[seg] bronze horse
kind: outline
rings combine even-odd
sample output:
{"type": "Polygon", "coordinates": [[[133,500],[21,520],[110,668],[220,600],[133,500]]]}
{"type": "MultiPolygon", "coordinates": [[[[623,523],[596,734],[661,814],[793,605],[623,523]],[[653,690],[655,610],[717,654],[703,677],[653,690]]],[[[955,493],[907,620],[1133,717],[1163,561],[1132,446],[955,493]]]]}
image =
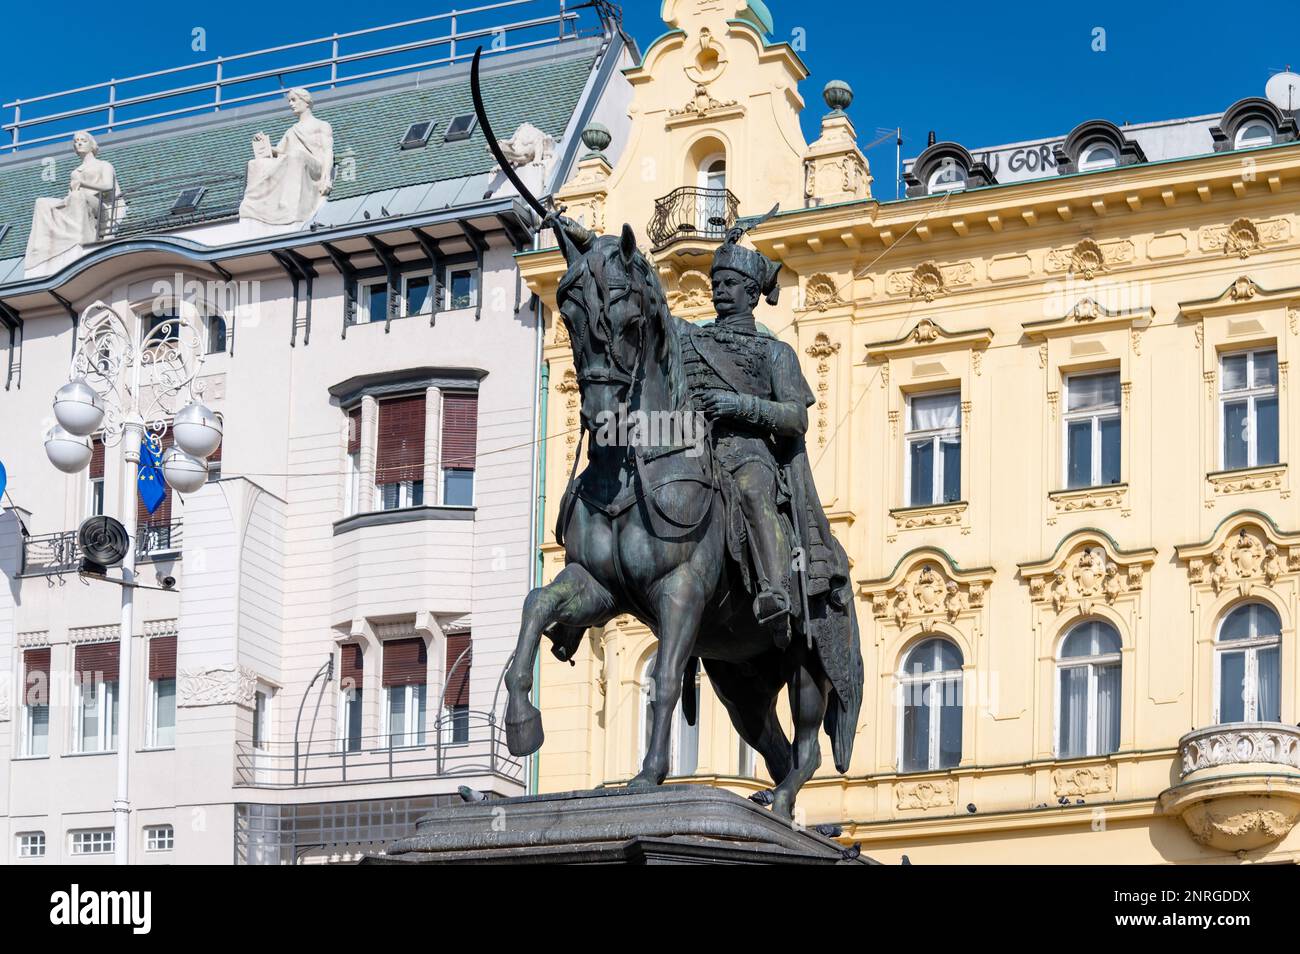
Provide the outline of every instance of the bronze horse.
{"type": "MultiPolygon", "coordinates": [[[[825,723],[838,771],[847,772],[862,695],[862,666],[855,613],[845,586],[853,633],[839,666],[826,667],[821,644],[808,637],[774,641],[771,628],[760,624],[728,556],[724,504],[708,439],[659,442],[623,440],[620,429],[600,426],[636,413],[641,421],[656,413],[683,419],[694,413],[683,370],[681,339],[691,326],[670,314],[656,271],[637,248],[632,230],[625,225],[621,236],[575,237],[552,218],[569,268],[559,287],[559,309],[571,337],[580,392],[583,436],[589,439],[588,466],[565,490],[556,535],[565,547],[566,565],[552,583],[532,591],[525,600],[517,648],[506,674],[508,746],[516,756],[534,753],[544,741],[540,713],[530,700],[535,659],[542,634],[552,637],[556,657],[570,660],[586,631],[627,612],[645,623],[660,641],[652,678],[652,727],[644,763],[630,786],[662,784],[669,769],[671,719],[686,684],[693,688],[699,659],[742,738],[762,755],[775,785],[772,811],[789,818],[798,792],[820,766],[819,728],[825,723]],[[796,738],[792,745],[778,721],[777,701],[782,688],[788,688],[796,738]],[[828,668],[851,676],[837,681],[828,676],[828,668]]],[[[686,696],[685,715],[694,724],[694,691],[686,696]]]]}

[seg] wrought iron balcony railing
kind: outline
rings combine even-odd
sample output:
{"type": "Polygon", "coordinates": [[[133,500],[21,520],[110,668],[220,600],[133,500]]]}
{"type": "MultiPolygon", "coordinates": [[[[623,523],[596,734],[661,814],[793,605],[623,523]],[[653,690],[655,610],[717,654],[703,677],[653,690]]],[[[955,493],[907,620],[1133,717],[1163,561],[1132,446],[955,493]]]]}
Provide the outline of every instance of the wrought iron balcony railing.
{"type": "Polygon", "coordinates": [[[102,201],[98,226],[99,240],[136,235],[158,233],[237,217],[246,182],[245,171],[236,171],[194,176],[164,177],[123,185],[114,201],[102,201]]]}
{"type": "MultiPolygon", "coordinates": [[[[79,571],[83,556],[78,541],[78,532],[74,530],[24,538],[23,576],[70,574],[79,571]]],[[[137,560],[145,560],[166,555],[178,555],[182,547],[183,526],[181,521],[150,521],[139,525],[134,545],[137,560]]]]}
{"type": "Polygon", "coordinates": [[[256,748],[249,742],[235,743],[235,786],[255,788],[295,788],[361,784],[402,780],[488,776],[524,783],[524,760],[511,755],[507,749],[503,724],[486,711],[462,711],[439,718],[413,744],[386,735],[305,740],[297,742],[263,742],[256,748]]]}
{"type": "Polygon", "coordinates": [[[656,251],[676,241],[686,239],[702,239],[720,241],[736,223],[738,212],[738,200],[729,190],[683,187],[657,200],[654,216],[646,231],[656,251]]]}

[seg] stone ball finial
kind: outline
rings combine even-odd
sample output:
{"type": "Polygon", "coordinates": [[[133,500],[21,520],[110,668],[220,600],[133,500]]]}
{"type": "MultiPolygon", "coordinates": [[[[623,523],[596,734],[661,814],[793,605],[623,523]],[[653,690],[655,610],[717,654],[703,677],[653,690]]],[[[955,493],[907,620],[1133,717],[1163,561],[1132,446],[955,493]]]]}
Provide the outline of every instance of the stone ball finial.
{"type": "Polygon", "coordinates": [[[612,143],[612,136],[608,128],[600,123],[590,123],[580,135],[585,146],[594,153],[601,153],[612,143]]]}
{"type": "Polygon", "coordinates": [[[854,96],[852,89],[847,82],[839,80],[832,80],[826,84],[823,93],[824,100],[830,109],[837,112],[844,112],[852,103],[854,96]]]}

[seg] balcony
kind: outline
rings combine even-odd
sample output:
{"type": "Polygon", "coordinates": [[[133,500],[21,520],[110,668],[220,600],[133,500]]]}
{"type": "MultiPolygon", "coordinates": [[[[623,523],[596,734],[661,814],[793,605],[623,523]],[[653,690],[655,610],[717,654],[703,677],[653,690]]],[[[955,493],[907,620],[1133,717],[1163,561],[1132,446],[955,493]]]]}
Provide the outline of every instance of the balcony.
{"type": "Polygon", "coordinates": [[[683,187],[656,201],[654,217],[646,230],[654,251],[659,251],[678,241],[691,240],[722,242],[730,228],[735,226],[738,214],[738,200],[729,190],[683,187]]]}
{"type": "Polygon", "coordinates": [[[1300,816],[1300,728],[1278,723],[1240,723],[1213,726],[1192,731],[1180,739],[1181,781],[1161,794],[1160,807],[1164,814],[1181,817],[1199,844],[1224,851],[1244,852],[1270,845],[1287,836],[1300,816]]]}
{"type": "MultiPolygon", "coordinates": [[[[83,557],[78,540],[78,531],[72,530],[47,535],[26,537],[24,541],[22,576],[76,574],[79,570],[83,557]]],[[[135,554],[138,562],[165,557],[177,557],[182,549],[183,530],[181,521],[158,521],[142,523],[138,526],[135,542],[135,554]]]]}
{"type": "Polygon", "coordinates": [[[524,760],[511,755],[507,749],[503,724],[487,712],[472,711],[457,717],[447,715],[429,728],[426,744],[390,746],[388,736],[368,736],[353,740],[350,748],[343,739],[318,739],[297,742],[267,743],[256,749],[247,741],[235,744],[235,787],[278,789],[296,789],[400,781],[488,776],[524,785],[524,760]],[[461,728],[464,741],[453,742],[453,721],[461,728]]]}

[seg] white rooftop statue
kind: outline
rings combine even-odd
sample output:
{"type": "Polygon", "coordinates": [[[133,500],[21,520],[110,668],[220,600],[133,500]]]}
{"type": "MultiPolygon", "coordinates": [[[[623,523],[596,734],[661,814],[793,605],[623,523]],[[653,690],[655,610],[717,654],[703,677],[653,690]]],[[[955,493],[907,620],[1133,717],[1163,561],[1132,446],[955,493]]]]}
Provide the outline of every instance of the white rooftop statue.
{"type": "Polygon", "coordinates": [[[46,197],[36,199],[25,258],[25,268],[28,273],[71,249],[98,241],[99,221],[106,204],[116,200],[117,184],[114,166],[97,157],[98,145],[90,133],[81,130],[73,138],[74,151],[82,158],[80,165],[70,173],[69,193],[62,199],[46,197]]]}
{"type": "Polygon", "coordinates": [[[245,194],[239,210],[241,220],[248,219],[271,225],[286,225],[304,222],[311,218],[332,187],[333,161],[333,134],[330,124],[313,116],[311,111],[312,99],[307,89],[295,88],[286,95],[298,120],[273,148],[266,134],[258,132],[252,139],[254,158],[247,164],[247,180],[245,194]]]}
{"type": "Polygon", "coordinates": [[[546,164],[552,159],[556,145],[555,139],[528,122],[523,122],[510,139],[497,141],[503,153],[512,166],[517,168],[531,164],[546,164]]]}

